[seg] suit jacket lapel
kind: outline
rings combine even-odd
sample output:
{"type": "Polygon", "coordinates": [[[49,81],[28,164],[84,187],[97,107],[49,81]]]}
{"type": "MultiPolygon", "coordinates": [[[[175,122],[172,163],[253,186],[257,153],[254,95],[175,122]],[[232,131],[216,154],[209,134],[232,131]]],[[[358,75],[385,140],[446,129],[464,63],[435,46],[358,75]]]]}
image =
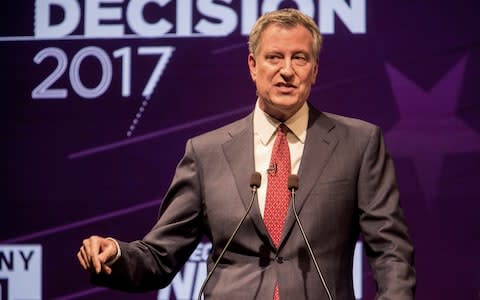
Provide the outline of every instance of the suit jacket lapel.
{"type": "MultiPolygon", "coordinates": [[[[298,172],[299,184],[299,188],[296,194],[296,208],[299,214],[310,192],[316,183],[338,142],[337,138],[330,131],[336,126],[330,119],[310,106],[309,113],[309,119],[305,144],[300,167],[298,172]]],[[[285,237],[295,223],[295,218],[292,209],[289,209],[288,215],[284,229],[283,238],[285,237]]]]}
{"type": "MultiPolygon", "coordinates": [[[[223,150],[227,161],[230,167],[236,183],[238,192],[246,210],[250,203],[252,195],[251,189],[249,188],[251,176],[255,170],[254,169],[254,152],[253,129],[253,112],[250,115],[243,119],[241,124],[237,127],[230,131],[231,139],[223,144],[223,150]]],[[[257,201],[255,201],[249,214],[257,227],[260,231],[266,233],[267,231],[262,219],[257,201]]]]}
{"type": "MultiPolygon", "coordinates": [[[[336,137],[330,131],[336,126],[330,119],[310,105],[307,133],[302,159],[298,174],[299,180],[299,188],[296,194],[297,211],[299,214],[308,196],[318,179],[335,148],[338,142],[336,137]]],[[[223,149],[225,156],[235,180],[237,189],[245,209],[247,209],[252,197],[251,190],[249,189],[250,177],[254,170],[253,114],[253,113],[241,120],[237,127],[233,127],[230,133],[231,139],[223,144],[223,149]]],[[[258,202],[256,200],[249,214],[258,229],[268,237],[267,231],[259,210],[258,202]]],[[[290,209],[288,214],[280,247],[281,247],[287,234],[293,227],[295,220],[292,209],[290,209]]],[[[269,243],[273,248],[273,244],[269,238],[269,243]]]]}

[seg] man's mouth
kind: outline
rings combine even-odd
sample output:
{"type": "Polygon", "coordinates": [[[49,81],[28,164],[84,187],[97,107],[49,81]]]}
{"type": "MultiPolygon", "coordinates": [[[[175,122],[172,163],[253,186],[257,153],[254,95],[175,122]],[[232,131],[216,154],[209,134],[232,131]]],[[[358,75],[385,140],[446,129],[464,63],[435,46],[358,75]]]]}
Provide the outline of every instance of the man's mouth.
{"type": "Polygon", "coordinates": [[[282,88],[284,87],[287,88],[296,88],[296,86],[294,84],[281,82],[280,83],[276,83],[275,86],[282,88]]]}
{"type": "Polygon", "coordinates": [[[278,90],[279,92],[284,93],[289,93],[293,92],[293,90],[297,87],[293,84],[289,83],[279,83],[275,84],[275,86],[278,90]]]}

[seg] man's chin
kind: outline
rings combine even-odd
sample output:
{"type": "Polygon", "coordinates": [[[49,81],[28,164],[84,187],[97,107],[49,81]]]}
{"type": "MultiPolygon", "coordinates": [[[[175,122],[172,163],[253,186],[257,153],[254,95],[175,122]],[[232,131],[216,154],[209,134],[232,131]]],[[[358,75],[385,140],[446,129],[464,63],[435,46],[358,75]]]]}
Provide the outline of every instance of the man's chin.
{"type": "Polygon", "coordinates": [[[272,97],[270,103],[278,107],[281,107],[286,109],[291,108],[298,106],[299,102],[299,101],[298,97],[290,95],[277,95],[279,96],[272,97]]]}
{"type": "Polygon", "coordinates": [[[276,97],[270,99],[264,110],[267,113],[271,116],[279,120],[280,121],[284,121],[289,118],[302,106],[297,98],[276,97]]]}

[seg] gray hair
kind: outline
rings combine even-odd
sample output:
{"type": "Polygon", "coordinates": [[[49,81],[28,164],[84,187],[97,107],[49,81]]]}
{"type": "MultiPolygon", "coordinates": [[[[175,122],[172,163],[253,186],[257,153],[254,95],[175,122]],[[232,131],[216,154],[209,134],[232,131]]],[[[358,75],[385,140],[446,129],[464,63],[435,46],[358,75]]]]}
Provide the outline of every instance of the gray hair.
{"type": "Polygon", "coordinates": [[[312,51],[315,58],[319,57],[322,41],[322,37],[318,27],[312,18],[293,8],[285,8],[262,15],[255,23],[249,35],[248,45],[250,54],[255,55],[258,48],[261,34],[269,25],[274,24],[287,27],[288,28],[294,27],[298,25],[304,26],[312,35],[314,40],[313,42],[312,51]]]}

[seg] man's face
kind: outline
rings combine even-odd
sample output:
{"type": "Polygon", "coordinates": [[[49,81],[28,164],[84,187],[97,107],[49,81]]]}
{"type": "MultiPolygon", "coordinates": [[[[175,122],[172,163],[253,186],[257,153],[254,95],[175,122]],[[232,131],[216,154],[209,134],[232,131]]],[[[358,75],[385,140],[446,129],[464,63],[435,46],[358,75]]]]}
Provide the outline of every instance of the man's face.
{"type": "Polygon", "coordinates": [[[261,33],[259,45],[256,51],[255,55],[249,53],[248,62],[251,76],[256,85],[260,108],[271,116],[280,121],[285,121],[298,111],[307,100],[310,93],[311,87],[315,82],[318,70],[317,58],[313,56],[313,36],[305,27],[298,25],[290,28],[274,24],[271,24],[261,33]]]}

